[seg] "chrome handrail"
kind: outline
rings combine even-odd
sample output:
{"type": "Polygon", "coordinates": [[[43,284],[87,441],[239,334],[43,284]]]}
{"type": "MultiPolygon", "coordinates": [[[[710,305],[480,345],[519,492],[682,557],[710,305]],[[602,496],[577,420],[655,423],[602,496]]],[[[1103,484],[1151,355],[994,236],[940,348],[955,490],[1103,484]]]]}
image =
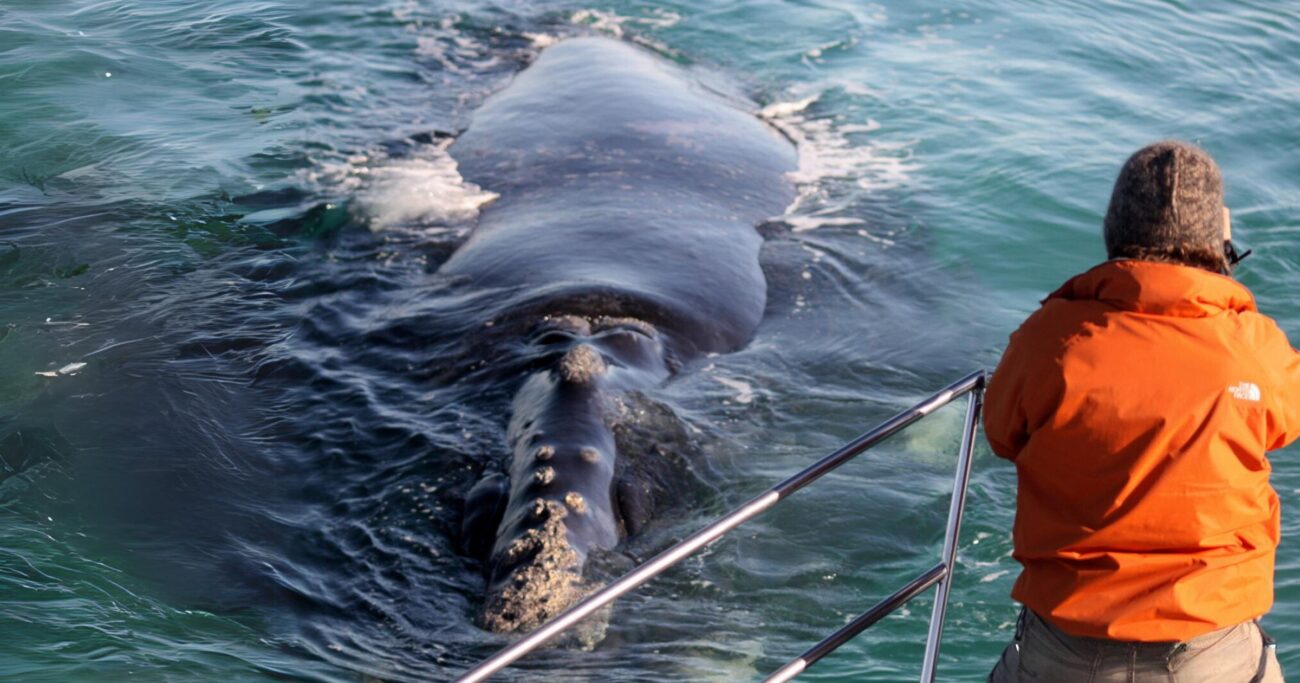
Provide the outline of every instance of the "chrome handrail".
{"type": "Polygon", "coordinates": [[[983,398],[982,389],[972,392],[968,402],[955,476],[941,562],[948,568],[937,586],[927,641],[927,646],[920,680],[924,683],[934,682],[952,575],[955,567],[957,545],[965,502],[983,398]]]}
{"type": "Polygon", "coordinates": [[[939,564],[918,575],[897,591],[769,676],[764,683],[781,683],[791,680],[813,664],[934,585],[938,585],[931,619],[920,679],[922,683],[934,683],[940,644],[957,545],[982,403],[985,378],[982,373],[978,385],[972,389],[967,407],[943,547],[939,564]]]}
{"type": "MultiPolygon", "coordinates": [[[[975,392],[968,408],[966,432],[963,436],[963,449],[973,444],[972,413],[977,416],[979,396],[983,389],[986,373],[980,369],[949,385],[912,407],[896,415],[706,526],[583,600],[516,642],[502,649],[458,678],[458,683],[474,683],[485,680],[529,652],[541,646],[581,620],[721,537],[726,533],[906,427],[966,393],[975,392]]],[[[935,582],[944,580],[950,572],[948,565],[942,563],[923,577],[942,567],[941,574],[903,600],[900,605],[935,582]]],[[[950,510],[949,531],[954,537],[954,553],[956,525],[960,524],[960,505],[955,524],[950,510]]],[[[855,632],[817,657],[823,656],[853,636],[855,632]]],[[[959,463],[959,479],[964,483],[969,471],[962,475],[959,463]]],[[[800,671],[816,660],[805,661],[800,671]]],[[[945,558],[951,554],[946,540],[945,558]]],[[[782,680],[788,680],[799,673],[795,672],[782,680]]]]}

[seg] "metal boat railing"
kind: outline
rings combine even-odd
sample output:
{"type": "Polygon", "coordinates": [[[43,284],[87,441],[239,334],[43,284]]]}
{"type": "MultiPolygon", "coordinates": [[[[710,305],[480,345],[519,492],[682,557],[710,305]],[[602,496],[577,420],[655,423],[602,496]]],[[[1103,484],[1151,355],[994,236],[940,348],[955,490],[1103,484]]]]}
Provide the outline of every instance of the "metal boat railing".
{"type": "Polygon", "coordinates": [[[948,520],[940,562],[773,674],[766,681],[788,681],[930,587],[937,585],[921,678],[923,683],[931,683],[934,679],[965,498],[987,374],[981,370],[965,376],[912,407],[896,415],[708,525],[593,594],[465,673],[458,681],[464,683],[482,681],[552,639],[565,630],[804,487],[896,433],[963,395],[969,395],[948,520]]]}

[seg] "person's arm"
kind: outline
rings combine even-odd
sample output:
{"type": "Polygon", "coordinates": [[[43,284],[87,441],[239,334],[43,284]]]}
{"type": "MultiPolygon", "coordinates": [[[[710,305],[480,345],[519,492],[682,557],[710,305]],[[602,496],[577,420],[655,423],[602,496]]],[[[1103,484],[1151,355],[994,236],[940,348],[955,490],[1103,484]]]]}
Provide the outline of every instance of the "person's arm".
{"type": "Polygon", "coordinates": [[[1300,355],[1290,344],[1284,332],[1268,319],[1268,339],[1265,351],[1261,355],[1274,371],[1276,394],[1272,399],[1272,412],[1267,450],[1275,450],[1286,446],[1300,437],[1300,355]]]}
{"type": "Polygon", "coordinates": [[[990,380],[985,395],[983,422],[986,437],[996,455],[1011,460],[1016,458],[1028,438],[1026,412],[1023,405],[1025,368],[1018,344],[1019,331],[1012,335],[999,363],[990,380]]]}

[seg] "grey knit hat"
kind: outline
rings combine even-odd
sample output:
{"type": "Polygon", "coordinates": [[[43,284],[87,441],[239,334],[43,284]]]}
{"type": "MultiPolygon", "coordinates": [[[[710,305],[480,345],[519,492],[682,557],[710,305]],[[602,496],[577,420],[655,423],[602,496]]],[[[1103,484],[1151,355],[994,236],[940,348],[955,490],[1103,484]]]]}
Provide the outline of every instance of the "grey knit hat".
{"type": "Polygon", "coordinates": [[[1218,272],[1225,270],[1224,243],[1223,187],[1220,169],[1207,152],[1192,144],[1176,141],[1162,141],[1147,146],[1134,153],[1123,166],[1115,183],[1104,223],[1104,239],[1109,257],[1167,261],[1202,267],[1218,272]]]}

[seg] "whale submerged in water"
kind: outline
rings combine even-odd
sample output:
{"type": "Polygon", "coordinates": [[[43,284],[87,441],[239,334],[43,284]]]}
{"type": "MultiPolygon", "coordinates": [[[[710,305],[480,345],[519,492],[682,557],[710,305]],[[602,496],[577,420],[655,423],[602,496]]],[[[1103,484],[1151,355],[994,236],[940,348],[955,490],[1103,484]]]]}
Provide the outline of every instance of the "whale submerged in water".
{"type": "Polygon", "coordinates": [[[736,351],[752,337],[765,309],[766,285],[758,258],[762,240],[754,226],[786,209],[795,194],[785,174],[797,164],[794,145],[760,120],[693,80],[682,68],[638,47],[607,38],[575,38],[549,47],[506,88],[488,99],[450,150],[466,180],[499,194],[469,237],[438,271],[474,292],[490,291],[500,305],[491,324],[515,331],[516,345],[537,358],[521,376],[507,430],[510,458],[503,471],[486,475],[466,496],[461,547],[488,562],[488,593],[478,622],[497,632],[530,631],[598,587],[582,574],[590,552],[610,549],[643,526],[655,507],[651,486],[621,460],[618,421],[627,414],[625,397],[661,384],[704,355],[736,351]]]}

